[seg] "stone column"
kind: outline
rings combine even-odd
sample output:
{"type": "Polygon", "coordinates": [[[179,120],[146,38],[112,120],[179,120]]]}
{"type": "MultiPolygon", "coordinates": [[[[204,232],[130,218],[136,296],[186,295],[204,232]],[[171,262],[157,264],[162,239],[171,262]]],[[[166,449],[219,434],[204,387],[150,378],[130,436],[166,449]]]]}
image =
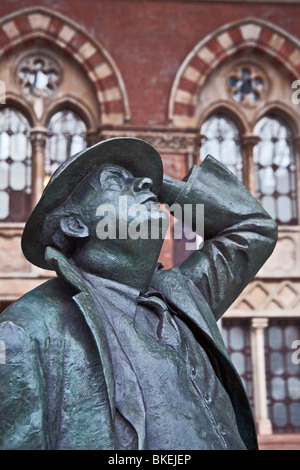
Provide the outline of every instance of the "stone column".
{"type": "Polygon", "coordinates": [[[40,198],[44,188],[44,156],[47,134],[47,129],[41,126],[30,129],[31,131],[30,137],[32,148],[32,208],[34,208],[40,198]]]}
{"type": "Polygon", "coordinates": [[[264,330],[268,325],[268,318],[253,318],[251,324],[251,356],[252,362],[253,384],[254,412],[258,435],[268,435],[272,434],[272,424],[268,417],[267,402],[266,374],[265,367],[264,340],[264,330]]]}
{"type": "Polygon", "coordinates": [[[100,141],[101,139],[101,132],[97,131],[88,131],[87,133],[87,137],[86,139],[87,143],[87,147],[90,147],[94,145],[100,141]]]}
{"type": "MultiPolygon", "coordinates": [[[[298,135],[294,137],[293,142],[294,158],[295,162],[298,162],[300,155],[300,135],[298,135]]],[[[300,172],[299,165],[296,164],[296,172],[297,188],[298,198],[299,200],[300,188],[300,172]]],[[[297,203],[298,205],[298,200],[297,203]]]]}
{"type": "Polygon", "coordinates": [[[253,148],[260,140],[258,136],[251,134],[246,134],[242,136],[241,142],[243,157],[243,180],[245,185],[250,192],[254,195],[256,191],[255,176],[254,162],[253,153],[253,148]]]}
{"type": "Polygon", "coordinates": [[[194,146],[193,159],[193,164],[195,165],[199,165],[201,164],[200,157],[200,151],[202,143],[202,140],[204,136],[200,132],[199,134],[195,136],[194,146]]]}
{"type": "Polygon", "coordinates": [[[300,135],[298,135],[293,138],[293,144],[296,155],[299,155],[300,151],[300,135]]]}

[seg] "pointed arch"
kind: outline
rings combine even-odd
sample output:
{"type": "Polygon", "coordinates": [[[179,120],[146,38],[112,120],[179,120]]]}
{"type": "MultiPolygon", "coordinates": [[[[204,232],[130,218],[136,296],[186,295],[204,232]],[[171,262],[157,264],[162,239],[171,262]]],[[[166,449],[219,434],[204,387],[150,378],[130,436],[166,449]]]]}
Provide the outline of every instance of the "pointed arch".
{"type": "Polygon", "coordinates": [[[180,127],[195,125],[195,112],[199,94],[210,73],[227,58],[238,52],[250,47],[270,56],[288,72],[293,80],[300,76],[300,41],[282,29],[268,22],[259,19],[251,18],[228,24],[217,30],[200,41],[187,56],[179,68],[174,80],[169,101],[169,122],[180,127]]]}
{"type": "Polygon", "coordinates": [[[38,38],[49,41],[65,51],[76,61],[89,77],[94,87],[101,111],[102,124],[121,124],[130,120],[130,110],[126,90],[120,73],[112,58],[104,47],[100,44],[78,25],[64,16],[44,7],[32,7],[23,9],[1,19],[0,24],[0,49],[2,54],[11,50],[19,44],[38,38]]]}
{"type": "Polygon", "coordinates": [[[244,116],[239,109],[233,108],[229,105],[227,101],[223,100],[218,100],[202,111],[200,122],[200,127],[208,119],[214,114],[223,114],[233,121],[237,127],[241,135],[246,134],[244,133],[250,132],[249,125],[246,120],[244,116]]]}
{"type": "Polygon", "coordinates": [[[256,118],[253,123],[253,128],[256,126],[257,122],[265,116],[270,115],[277,116],[291,128],[293,135],[298,136],[300,133],[300,125],[298,117],[294,112],[293,108],[290,107],[280,102],[272,102],[265,105],[264,108],[257,113],[256,118]]]}

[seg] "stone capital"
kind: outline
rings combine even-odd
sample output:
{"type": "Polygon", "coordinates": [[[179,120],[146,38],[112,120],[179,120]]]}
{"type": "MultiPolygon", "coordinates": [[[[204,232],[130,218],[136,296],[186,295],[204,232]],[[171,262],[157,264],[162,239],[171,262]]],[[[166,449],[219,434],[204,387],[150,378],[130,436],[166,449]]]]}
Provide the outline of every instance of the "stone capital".
{"type": "Polygon", "coordinates": [[[30,140],[31,142],[34,147],[40,147],[44,148],[46,143],[47,135],[48,131],[47,128],[40,126],[32,128],[31,127],[30,136],[30,140]]]}
{"type": "Polygon", "coordinates": [[[298,135],[293,138],[293,142],[297,150],[300,150],[300,135],[298,135]]]}
{"type": "Polygon", "coordinates": [[[251,323],[251,328],[256,329],[262,329],[262,330],[268,327],[269,321],[269,319],[267,318],[252,318],[251,323]]]}
{"type": "Polygon", "coordinates": [[[241,143],[243,147],[249,147],[253,148],[260,140],[259,136],[252,134],[243,134],[241,138],[241,143]]]}

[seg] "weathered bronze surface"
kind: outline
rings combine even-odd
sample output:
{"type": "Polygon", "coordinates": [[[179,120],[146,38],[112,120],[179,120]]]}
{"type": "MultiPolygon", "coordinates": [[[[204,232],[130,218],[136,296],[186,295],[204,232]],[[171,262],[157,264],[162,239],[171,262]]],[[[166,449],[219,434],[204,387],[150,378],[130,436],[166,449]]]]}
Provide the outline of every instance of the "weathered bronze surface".
{"type": "Polygon", "coordinates": [[[0,449],[152,449],[156,450],[195,449],[257,449],[257,441],[253,416],[241,381],[231,362],[216,323],[272,253],[277,237],[277,225],[244,186],[221,164],[209,155],[200,166],[194,166],[182,182],[163,175],[161,158],[150,145],[138,139],[120,138],[103,142],[73,157],[54,174],[24,230],[23,249],[26,258],[38,266],[56,271],[57,277],[28,293],[8,308],[0,318],[0,340],[5,343],[6,361],[0,367],[0,449]],[[126,196],[129,207],[132,203],[143,204],[147,209],[146,223],[155,216],[163,222],[165,215],[160,209],[153,214],[150,209],[159,202],[167,204],[205,204],[205,242],[201,249],[192,253],[180,267],[164,270],[157,262],[163,241],[163,230],[157,238],[140,239],[122,238],[117,231],[117,238],[100,240],[97,231],[99,205],[110,203],[116,210],[117,222],[125,216],[119,206],[120,196],[126,196]]]}

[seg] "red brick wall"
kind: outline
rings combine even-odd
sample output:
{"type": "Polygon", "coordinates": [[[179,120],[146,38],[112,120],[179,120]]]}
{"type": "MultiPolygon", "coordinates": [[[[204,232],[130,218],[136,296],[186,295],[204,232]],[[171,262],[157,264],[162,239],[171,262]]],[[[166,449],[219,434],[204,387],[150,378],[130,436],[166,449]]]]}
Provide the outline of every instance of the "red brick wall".
{"type": "Polygon", "coordinates": [[[105,47],[114,60],[122,75],[128,95],[131,112],[131,124],[137,126],[167,126],[167,109],[171,87],[178,68],[186,56],[203,37],[227,23],[249,17],[254,17],[270,21],[299,38],[299,25],[300,5],[281,5],[237,3],[223,3],[176,1],[98,0],[54,0],[50,3],[46,0],[35,1],[31,0],[16,1],[8,0],[0,3],[0,17],[31,6],[44,6],[64,15],[79,24],[105,47]]]}

